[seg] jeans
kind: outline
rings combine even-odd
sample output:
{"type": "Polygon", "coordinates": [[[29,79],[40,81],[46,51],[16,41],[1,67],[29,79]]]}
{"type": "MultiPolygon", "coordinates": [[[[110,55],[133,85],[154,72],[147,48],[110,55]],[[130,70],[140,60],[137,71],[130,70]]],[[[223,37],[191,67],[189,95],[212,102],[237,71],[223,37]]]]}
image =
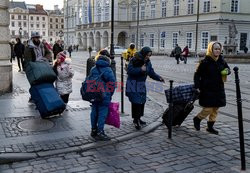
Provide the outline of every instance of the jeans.
{"type": "Polygon", "coordinates": [[[104,126],[108,113],[108,106],[105,106],[96,104],[92,104],[91,112],[90,116],[91,120],[91,125],[92,129],[95,128],[97,128],[98,132],[103,132],[104,130],[104,126]]]}

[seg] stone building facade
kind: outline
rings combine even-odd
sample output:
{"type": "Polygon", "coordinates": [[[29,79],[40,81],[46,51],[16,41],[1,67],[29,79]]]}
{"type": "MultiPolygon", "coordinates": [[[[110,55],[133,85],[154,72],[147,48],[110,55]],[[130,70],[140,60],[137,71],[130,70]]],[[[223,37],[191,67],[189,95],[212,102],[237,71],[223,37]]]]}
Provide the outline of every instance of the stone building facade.
{"type": "MultiPolygon", "coordinates": [[[[169,53],[178,43],[182,48],[187,45],[192,52],[205,52],[209,41],[218,41],[224,43],[229,34],[229,26],[234,23],[238,32],[236,40],[237,44],[237,50],[242,51],[244,45],[250,48],[250,13],[248,9],[249,4],[249,0],[159,0],[140,0],[139,5],[138,47],[146,46],[150,46],[155,53],[169,53]]],[[[85,49],[90,46],[98,50],[110,44],[110,24],[111,0],[69,0],[64,2],[65,16],[65,35],[68,36],[70,43],[74,43],[79,44],[81,48],[85,49]]],[[[137,34],[137,10],[138,12],[137,0],[115,0],[114,4],[115,16],[114,14],[115,23],[114,44],[127,47],[130,42],[136,42],[137,34]]]]}

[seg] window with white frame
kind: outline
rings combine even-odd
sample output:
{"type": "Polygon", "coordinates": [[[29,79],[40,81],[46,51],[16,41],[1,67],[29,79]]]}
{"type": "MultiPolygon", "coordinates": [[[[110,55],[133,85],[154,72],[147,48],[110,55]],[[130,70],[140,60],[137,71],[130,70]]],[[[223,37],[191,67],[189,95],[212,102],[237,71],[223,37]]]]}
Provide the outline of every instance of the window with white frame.
{"type": "Polygon", "coordinates": [[[186,35],[186,44],[190,50],[191,48],[192,50],[192,45],[193,33],[191,32],[187,32],[186,35]]]}
{"type": "Polygon", "coordinates": [[[167,3],[165,0],[163,0],[161,6],[162,4],[162,17],[166,17],[166,13],[167,11],[166,7],[167,3]]]}
{"type": "Polygon", "coordinates": [[[133,34],[131,36],[131,43],[135,43],[136,41],[136,36],[137,35],[133,34]]]}
{"type": "Polygon", "coordinates": [[[194,14],[194,0],[188,0],[188,12],[186,13],[190,14],[194,14]]]}
{"type": "Polygon", "coordinates": [[[145,4],[141,5],[141,20],[144,20],[145,18],[145,4]]]}
{"type": "Polygon", "coordinates": [[[178,45],[178,33],[176,31],[174,34],[173,32],[172,43],[173,43],[172,46],[174,49],[176,46],[177,43],[178,45]]]}
{"type": "Polygon", "coordinates": [[[10,26],[15,27],[15,22],[12,21],[11,23],[12,25],[10,26]]]}
{"type": "Polygon", "coordinates": [[[210,0],[204,0],[203,8],[203,12],[206,13],[210,12],[210,7],[211,3],[210,5],[210,0]]]}
{"type": "Polygon", "coordinates": [[[135,21],[137,18],[137,8],[138,7],[134,6],[132,8],[132,21],[135,21]]]}
{"type": "Polygon", "coordinates": [[[165,48],[166,37],[166,33],[164,30],[162,33],[161,31],[160,38],[160,48],[165,48]]]}
{"type": "Polygon", "coordinates": [[[142,34],[140,34],[140,47],[144,47],[144,33],[142,34]]]}
{"type": "Polygon", "coordinates": [[[88,22],[88,11],[86,7],[85,6],[84,13],[84,23],[87,24],[88,22]]]}
{"type": "Polygon", "coordinates": [[[179,0],[174,0],[174,16],[178,16],[179,14],[179,0]]]}
{"type": "Polygon", "coordinates": [[[201,35],[201,42],[202,46],[201,44],[201,49],[205,50],[206,48],[207,50],[209,39],[209,33],[207,32],[202,32],[201,35]]]}
{"type": "Polygon", "coordinates": [[[100,22],[101,22],[101,15],[102,11],[101,7],[101,3],[99,0],[97,3],[97,9],[96,7],[97,13],[97,21],[100,22]]]}
{"type": "Polygon", "coordinates": [[[149,38],[150,40],[149,39],[150,43],[150,47],[154,47],[154,34],[150,33],[152,34],[149,34],[149,38]]]}
{"type": "Polygon", "coordinates": [[[231,12],[235,12],[236,13],[240,11],[238,11],[239,7],[239,0],[232,0],[231,3],[231,12]]]}
{"type": "Polygon", "coordinates": [[[154,1],[152,4],[151,2],[151,18],[155,18],[156,10],[156,5],[154,1]]]}
{"type": "Polygon", "coordinates": [[[108,21],[110,18],[109,12],[110,8],[110,1],[109,0],[105,0],[105,11],[104,9],[105,13],[105,21],[108,21]]]}

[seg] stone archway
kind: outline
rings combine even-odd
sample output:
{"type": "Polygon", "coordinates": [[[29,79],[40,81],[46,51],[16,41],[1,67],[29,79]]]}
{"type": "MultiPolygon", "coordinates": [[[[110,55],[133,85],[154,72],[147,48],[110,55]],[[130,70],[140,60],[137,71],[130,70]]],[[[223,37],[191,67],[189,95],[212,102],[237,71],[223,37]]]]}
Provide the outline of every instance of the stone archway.
{"type": "Polygon", "coordinates": [[[80,49],[82,49],[83,46],[82,37],[81,33],[79,32],[77,36],[77,44],[78,44],[80,49]]]}
{"type": "Polygon", "coordinates": [[[98,30],[95,35],[95,45],[96,51],[99,51],[101,48],[101,38],[100,33],[98,30]]]}
{"type": "Polygon", "coordinates": [[[87,35],[84,31],[83,35],[82,39],[83,37],[83,50],[87,50],[87,35]]]}
{"type": "Polygon", "coordinates": [[[89,42],[88,47],[90,47],[91,46],[93,50],[94,48],[94,36],[92,32],[90,32],[89,35],[89,42]]]}
{"type": "Polygon", "coordinates": [[[117,45],[119,46],[126,47],[126,41],[127,33],[125,32],[121,32],[118,34],[118,38],[117,45]]]}
{"type": "Polygon", "coordinates": [[[109,46],[108,39],[109,38],[108,33],[107,31],[104,31],[102,38],[102,47],[104,48],[109,46]]]}

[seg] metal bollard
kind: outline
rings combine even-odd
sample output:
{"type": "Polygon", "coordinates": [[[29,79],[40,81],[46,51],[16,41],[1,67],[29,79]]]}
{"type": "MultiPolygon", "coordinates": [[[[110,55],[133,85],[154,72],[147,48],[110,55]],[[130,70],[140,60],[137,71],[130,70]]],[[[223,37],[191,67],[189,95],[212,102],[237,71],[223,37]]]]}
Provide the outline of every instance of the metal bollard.
{"type": "Polygon", "coordinates": [[[173,86],[173,80],[168,81],[170,82],[170,88],[169,93],[170,91],[169,102],[169,110],[170,112],[169,117],[170,115],[168,125],[169,128],[168,131],[168,138],[171,139],[172,137],[172,128],[173,114],[173,101],[172,96],[173,92],[172,94],[173,86]]]}
{"type": "Polygon", "coordinates": [[[236,90],[237,104],[238,120],[239,129],[240,145],[241,161],[241,170],[246,170],[245,152],[244,141],[244,136],[243,125],[242,108],[241,92],[240,89],[240,82],[239,78],[238,73],[239,68],[238,67],[234,67],[235,76],[236,90]]]}
{"type": "Polygon", "coordinates": [[[123,58],[121,55],[121,113],[124,113],[124,85],[123,70],[123,58]]]}

